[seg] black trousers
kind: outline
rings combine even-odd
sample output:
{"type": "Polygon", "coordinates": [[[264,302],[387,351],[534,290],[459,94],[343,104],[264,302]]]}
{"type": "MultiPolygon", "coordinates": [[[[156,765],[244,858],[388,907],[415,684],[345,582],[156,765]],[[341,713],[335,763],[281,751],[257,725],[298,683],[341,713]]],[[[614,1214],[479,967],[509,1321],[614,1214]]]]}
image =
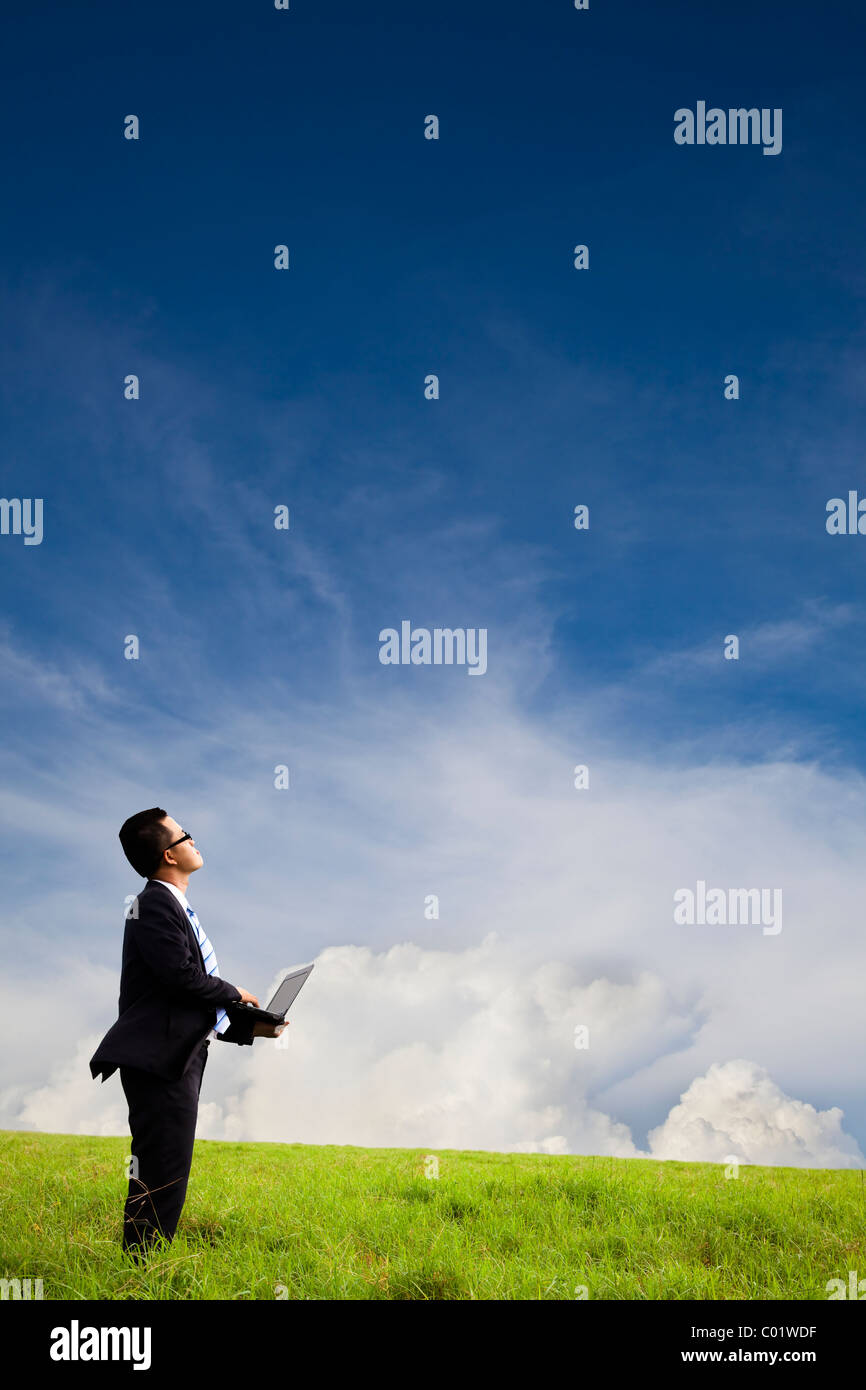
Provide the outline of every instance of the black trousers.
{"type": "Polygon", "coordinates": [[[132,1137],[131,1152],[137,1163],[132,1165],[123,1223],[123,1248],[139,1254],[161,1233],[169,1241],[174,1236],[185,1200],[192,1158],[199,1097],[209,1044],[205,1039],[195,1053],[182,1077],[174,1083],[135,1068],[122,1066],[118,1069],[129,1108],[129,1123],[132,1137]]]}

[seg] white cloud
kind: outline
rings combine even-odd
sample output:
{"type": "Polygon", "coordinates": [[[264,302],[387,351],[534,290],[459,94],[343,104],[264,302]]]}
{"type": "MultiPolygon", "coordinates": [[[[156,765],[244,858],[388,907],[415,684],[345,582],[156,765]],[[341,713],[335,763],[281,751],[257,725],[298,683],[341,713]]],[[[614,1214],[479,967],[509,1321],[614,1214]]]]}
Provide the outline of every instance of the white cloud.
{"type": "MultiPolygon", "coordinates": [[[[747,651],[751,668],[763,671],[782,663],[792,664],[803,660],[831,634],[855,621],[857,614],[854,605],[846,603],[830,603],[809,599],[802,601],[798,615],[736,629],[743,651],[747,651]]],[[[641,668],[640,675],[667,679],[685,679],[718,672],[724,668],[723,639],[729,634],[718,632],[711,639],[688,648],[660,653],[647,660],[641,668]]]]}
{"type": "MultiPolygon", "coordinates": [[[[104,1135],[128,1134],[126,1101],[116,1075],[105,1083],[91,1079],[88,1061],[95,1051],[99,1041],[98,1034],[80,1039],[71,1055],[53,1067],[51,1080],[20,1098],[15,1118],[17,1128],[47,1132],[104,1135]]],[[[8,1107],[17,1097],[7,1091],[0,1099],[8,1107]]]]}
{"type": "Polygon", "coordinates": [[[786,1095],[764,1069],[749,1061],[739,1059],[712,1065],[704,1076],[695,1079],[662,1125],[648,1135],[652,1156],[662,1159],[694,1160],[722,1162],[731,1155],[748,1164],[803,1167],[862,1167],[865,1159],[856,1141],[842,1129],[843,1113],[837,1106],[820,1112],[814,1106],[786,1095]]]}
{"type": "MultiPolygon", "coordinates": [[[[659,978],[645,971],[630,981],[581,980],[572,968],[552,961],[527,970],[514,949],[491,934],[480,945],[460,951],[433,950],[405,943],[380,953],[351,945],[324,950],[292,1014],[287,1047],[260,1040],[252,1052],[211,1044],[197,1132],[201,1138],[437,1149],[450,1148],[722,1161],[735,1154],[744,1162],[844,1168],[864,1162],[856,1142],[842,1130],[842,1110],[822,1111],[785,1095],[760,1066],[740,1059],[712,1067],[692,1084],[661,1126],[651,1132],[648,1155],[635,1145],[629,1127],[603,1110],[595,1095],[599,1084],[633,1068],[648,1047],[665,1048],[674,1031],[695,1022],[659,978]],[[221,1102],[208,1099],[212,1085],[220,1076],[233,1090],[221,1102]],[[574,1048],[576,1025],[589,1029],[589,1049],[574,1048]]],[[[56,1069],[53,1081],[28,1096],[15,1118],[25,1128],[104,1134],[126,1132],[126,1117],[118,1076],[103,1086],[91,1081],[86,1063],[97,1042],[93,1036],[56,1069]]]]}
{"type": "MultiPolygon", "coordinates": [[[[629,1155],[636,1152],[627,1128],[596,1109],[586,1095],[593,1068],[588,1054],[575,1051],[574,1024],[589,1021],[602,1034],[620,1012],[651,1026],[664,1008],[657,983],[647,977],[620,987],[597,981],[583,987],[568,969],[550,965],[524,970],[515,953],[490,935],[481,945],[452,953],[405,944],[378,954],[364,948],[345,946],[324,951],[292,1017],[288,1049],[265,1043],[249,1061],[246,1080],[237,1099],[209,1129],[210,1136],[383,1146],[563,1150],[629,1155]]],[[[612,1051],[625,1055],[631,1039],[611,1031],[612,1051]]]]}
{"type": "Polygon", "coordinates": [[[83,660],[69,660],[62,666],[54,665],[44,657],[37,659],[15,646],[7,622],[0,629],[0,692],[4,701],[45,703],[75,714],[82,714],[96,702],[108,705],[116,702],[117,696],[97,667],[83,660]]]}
{"type": "Polygon", "coordinates": [[[748,766],[726,758],[679,768],[604,740],[587,703],[580,724],[531,721],[495,683],[466,701],[443,693],[434,713],[401,690],[347,706],[222,708],[214,695],[213,725],[232,732],[189,747],[185,730],[166,729],[155,768],[124,731],[103,733],[97,754],[77,746],[45,776],[0,792],[5,834],[24,839],[36,867],[9,881],[3,933],[9,965],[0,995],[7,1045],[0,1052],[0,1123],[54,1129],[125,1125],[125,1110],[104,1111],[117,1078],[101,1089],[79,1057],[80,1078],[52,1073],[59,1046],[106,1031],[115,1015],[124,894],[137,886],[116,848],[117,824],[132,808],[160,803],[193,829],[206,857],[189,893],[215,946],[225,978],[261,993],[277,962],[320,959],[299,1004],[289,1053],[212,1048],[203,1094],[203,1135],[632,1154],[694,1080],[720,1061],[747,1057],[791,1096],[830,1097],[859,1137],[866,1133],[859,1062],[866,1036],[858,983],[866,966],[860,908],[866,791],[862,777],[781,761],[748,766]],[[784,930],[775,938],[752,929],[676,926],[672,893],[700,879],[723,888],[759,886],[784,890],[784,930]],[[15,1047],[36,998],[48,1023],[20,1058],[15,1047]],[[286,755],[292,766],[292,792],[274,792],[270,769],[286,755]],[[591,790],[573,789],[572,766],[590,760],[591,790]],[[590,1051],[574,1051],[573,1027],[591,1024],[590,1051]],[[440,896],[440,918],[427,921],[422,908],[429,892],[440,896]]]}

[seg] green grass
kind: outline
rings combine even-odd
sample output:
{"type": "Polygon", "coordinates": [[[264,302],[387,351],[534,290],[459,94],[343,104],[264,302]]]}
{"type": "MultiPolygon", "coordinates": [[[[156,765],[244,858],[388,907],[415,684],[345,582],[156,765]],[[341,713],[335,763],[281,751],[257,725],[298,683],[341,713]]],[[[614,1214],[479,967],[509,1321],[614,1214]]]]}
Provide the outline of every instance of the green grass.
{"type": "Polygon", "coordinates": [[[591,1299],[827,1299],[826,1282],[855,1270],[866,1278],[866,1225],[862,1171],[741,1167],[738,1179],[726,1180],[721,1165],[582,1157],[438,1151],[439,1178],[425,1178],[425,1151],[250,1143],[197,1142],[187,1201],[175,1241],[138,1270],[119,1248],[128,1139],[0,1131],[0,1277],[43,1278],[44,1299],[574,1299],[580,1285],[591,1299]]]}

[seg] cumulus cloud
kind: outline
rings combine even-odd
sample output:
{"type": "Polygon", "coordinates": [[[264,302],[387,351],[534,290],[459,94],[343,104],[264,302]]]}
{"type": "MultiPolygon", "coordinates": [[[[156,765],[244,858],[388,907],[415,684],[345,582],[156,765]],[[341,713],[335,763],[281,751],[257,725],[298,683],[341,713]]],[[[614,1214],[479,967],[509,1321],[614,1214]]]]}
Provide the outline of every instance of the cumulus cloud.
{"type": "Polygon", "coordinates": [[[647,974],[628,984],[578,980],[572,970],[548,964],[528,969],[491,933],[479,946],[460,952],[436,951],[405,943],[381,954],[350,945],[324,951],[294,1012],[286,1050],[268,1044],[251,1061],[245,1086],[220,1117],[207,1120],[210,1137],[298,1140],[318,1143],[587,1152],[626,1155],[637,1153],[627,1128],[593,1106],[586,1092],[599,1066],[592,1051],[576,1052],[573,1032],[580,1023],[596,1034],[605,1071],[626,1062],[637,1033],[651,1031],[673,1007],[664,990],[647,974]]]}
{"type": "MultiPolygon", "coordinates": [[[[649,1140],[648,1153],[635,1144],[629,1126],[598,1103],[598,1092],[700,1026],[700,1005],[680,1000],[659,977],[645,970],[628,979],[584,978],[573,967],[555,961],[527,968],[517,950],[491,933],[477,946],[458,951],[428,949],[407,943],[383,952],[347,945],[324,950],[292,1013],[286,1046],[262,1040],[249,1052],[212,1044],[203,1088],[198,1131],[200,1138],[378,1146],[470,1149],[723,1161],[733,1154],[745,1163],[841,1167],[862,1163],[859,1147],[842,1129],[842,1110],[822,1111],[785,1095],[762,1068],[743,1059],[713,1066],[692,1084],[649,1140]],[[212,1101],[213,1082],[232,1082],[232,1092],[212,1101]]],[[[60,1065],[50,1083],[29,1094],[16,1119],[27,1128],[106,1134],[126,1132],[126,1115],[117,1075],[103,1087],[91,1081],[86,1064],[97,1038],[82,1041],[74,1057],[60,1065]]]]}
{"type": "Polygon", "coordinates": [[[55,1066],[47,1083],[23,1095],[18,1091],[6,1091],[0,1098],[7,1108],[18,1102],[15,1118],[17,1127],[32,1130],[62,1133],[113,1135],[128,1133],[126,1101],[115,1072],[114,1085],[94,1083],[87,1063],[98,1045],[99,1036],[93,1035],[79,1041],[71,1054],[55,1066]]]}
{"type": "Polygon", "coordinates": [[[712,1065],[704,1076],[695,1079],[662,1125],[650,1132],[649,1143],[653,1156],[662,1159],[694,1160],[722,1162],[731,1155],[748,1164],[803,1167],[862,1167],[865,1160],[857,1142],[842,1130],[843,1112],[837,1106],[820,1112],[812,1105],[786,1095],[763,1068],[747,1060],[739,1059],[712,1065]]]}
{"type": "MultiPolygon", "coordinates": [[[[213,712],[214,723],[233,735],[190,751],[184,731],[165,733],[158,770],[148,767],[150,745],[130,749],[127,733],[101,735],[98,760],[72,749],[47,782],[34,778],[0,789],[0,816],[7,834],[39,847],[38,866],[9,880],[3,935],[9,961],[0,994],[7,1044],[0,1061],[0,1125],[125,1133],[125,1110],[116,1076],[102,1089],[92,1079],[74,1040],[101,1036],[115,1018],[124,895],[133,885],[114,844],[117,822],[133,805],[162,804],[194,829],[206,859],[189,892],[229,980],[263,994],[275,962],[317,958],[317,971],[296,1005],[289,1050],[212,1048],[204,1083],[200,1132],[205,1136],[634,1155],[696,1079],[731,1059],[748,1058],[790,1096],[830,1098],[862,1144],[866,1122],[859,1062],[866,1031],[859,995],[866,945],[860,925],[866,784],[859,775],[784,760],[751,764],[720,756],[683,764],[605,740],[587,702],[581,720],[533,720],[493,684],[422,719],[417,705],[399,693],[354,702],[349,713],[293,705],[292,793],[275,793],[268,774],[285,753],[282,711],[269,702],[213,712]],[[784,931],[772,937],[749,927],[684,926],[673,921],[674,893],[700,880],[725,889],[759,886],[784,892],[784,931]],[[31,1023],[34,996],[50,1023],[34,1032],[23,1054],[13,1043],[31,1023]],[[571,770],[590,751],[591,788],[577,792],[571,770]],[[573,1048],[575,1025],[590,1027],[590,1048],[573,1048]],[[430,892],[441,900],[437,920],[423,914],[430,892]],[[72,1060],[57,1071],[58,1047],[72,1060]]],[[[816,1162],[827,1146],[803,1132],[804,1161],[816,1162]]],[[[706,1115],[701,1157],[717,1153],[706,1115]]]]}

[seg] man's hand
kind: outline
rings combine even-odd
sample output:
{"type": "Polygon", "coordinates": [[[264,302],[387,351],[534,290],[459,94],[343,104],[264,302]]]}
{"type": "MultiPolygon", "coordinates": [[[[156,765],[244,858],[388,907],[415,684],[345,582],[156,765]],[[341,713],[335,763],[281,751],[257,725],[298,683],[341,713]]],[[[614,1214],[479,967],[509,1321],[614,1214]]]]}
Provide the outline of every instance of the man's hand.
{"type": "Polygon", "coordinates": [[[255,1023],[252,1036],[257,1037],[278,1038],[288,1025],[288,1021],[275,1025],[264,1023],[255,1023]]]}
{"type": "Polygon", "coordinates": [[[243,1004],[250,1003],[257,1007],[259,1006],[259,1002],[258,998],[241,987],[237,986],[241,996],[240,1003],[243,1004]]]}

